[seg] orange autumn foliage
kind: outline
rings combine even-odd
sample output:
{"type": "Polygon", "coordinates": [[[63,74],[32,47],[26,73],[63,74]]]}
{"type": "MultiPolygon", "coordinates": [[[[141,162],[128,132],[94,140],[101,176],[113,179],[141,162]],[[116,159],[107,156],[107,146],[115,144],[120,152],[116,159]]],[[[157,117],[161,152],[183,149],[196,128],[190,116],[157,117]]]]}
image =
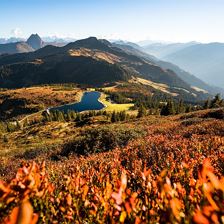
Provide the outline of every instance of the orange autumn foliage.
{"type": "Polygon", "coordinates": [[[191,212],[187,211],[186,202],[189,196],[183,186],[179,183],[173,183],[169,177],[169,171],[163,171],[159,176],[153,176],[151,172],[147,172],[143,171],[144,175],[140,174],[139,181],[144,187],[141,191],[133,192],[129,187],[130,172],[122,171],[120,178],[113,177],[112,184],[105,184],[103,179],[99,185],[87,186],[91,183],[80,176],[66,176],[63,188],[59,190],[51,184],[45,171],[44,165],[39,166],[35,163],[25,166],[19,170],[14,180],[9,184],[1,182],[0,195],[1,211],[2,222],[10,224],[19,223],[27,224],[29,223],[34,224],[39,221],[43,222],[47,221],[52,222],[81,223],[85,220],[93,221],[99,223],[103,223],[107,222],[112,223],[135,223],[162,222],[166,219],[173,223],[180,223],[184,220],[188,222],[203,223],[219,223],[223,218],[224,213],[223,206],[223,176],[220,180],[213,172],[213,168],[207,158],[203,163],[202,168],[199,172],[199,178],[195,180],[195,184],[191,188],[197,196],[198,200],[193,205],[191,212]],[[43,210],[39,211],[40,207],[43,210]]]}

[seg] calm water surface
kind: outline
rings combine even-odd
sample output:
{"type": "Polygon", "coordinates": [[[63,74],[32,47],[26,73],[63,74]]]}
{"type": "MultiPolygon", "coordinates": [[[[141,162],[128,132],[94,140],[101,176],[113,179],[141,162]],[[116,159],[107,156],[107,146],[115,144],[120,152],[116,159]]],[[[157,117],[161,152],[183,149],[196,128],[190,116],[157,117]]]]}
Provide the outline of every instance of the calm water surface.
{"type": "Polygon", "coordinates": [[[65,112],[72,111],[72,110],[78,112],[86,111],[91,110],[100,110],[104,108],[105,106],[100,102],[98,100],[100,97],[100,92],[94,91],[90,92],[85,92],[80,102],[79,103],[69,104],[57,107],[51,108],[50,107],[50,111],[55,110],[57,110],[65,112]]]}

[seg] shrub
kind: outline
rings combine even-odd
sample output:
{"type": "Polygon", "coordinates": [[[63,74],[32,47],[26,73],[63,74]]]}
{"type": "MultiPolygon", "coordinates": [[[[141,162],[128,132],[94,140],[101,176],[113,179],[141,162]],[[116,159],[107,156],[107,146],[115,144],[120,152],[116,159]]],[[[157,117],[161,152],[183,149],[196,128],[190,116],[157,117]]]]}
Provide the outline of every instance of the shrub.
{"type": "Polygon", "coordinates": [[[136,139],[145,135],[146,134],[144,130],[140,128],[136,129],[131,129],[127,127],[116,127],[103,126],[105,127],[100,127],[89,129],[83,131],[80,136],[77,137],[72,141],[64,146],[61,153],[66,156],[70,153],[74,153],[82,155],[92,154],[93,153],[104,152],[108,151],[117,147],[121,147],[127,145],[128,142],[134,139],[136,139]]]}
{"type": "Polygon", "coordinates": [[[224,109],[217,109],[219,110],[210,111],[204,116],[207,118],[211,118],[220,119],[224,119],[224,109]]]}
{"type": "Polygon", "coordinates": [[[0,180],[0,222],[3,223],[105,223],[131,223],[195,223],[199,224],[206,223],[223,223],[224,208],[223,204],[224,196],[224,179],[216,176],[209,160],[205,159],[198,170],[198,177],[194,178],[192,174],[192,169],[185,163],[178,164],[170,170],[167,169],[155,176],[150,169],[145,169],[134,175],[126,170],[121,170],[121,166],[113,166],[110,170],[111,172],[105,173],[102,166],[99,166],[98,170],[92,170],[84,175],[81,175],[80,169],[73,173],[72,176],[65,176],[61,179],[62,185],[57,187],[50,181],[44,165],[38,166],[36,163],[30,164],[18,170],[16,177],[8,184],[0,180]],[[135,191],[131,185],[138,185],[142,187],[135,191]],[[182,181],[182,184],[175,176],[175,172],[182,181]]]}
{"type": "Polygon", "coordinates": [[[186,126],[195,125],[193,124],[198,124],[204,120],[201,118],[191,118],[189,119],[184,120],[180,123],[183,125],[186,126]]]}

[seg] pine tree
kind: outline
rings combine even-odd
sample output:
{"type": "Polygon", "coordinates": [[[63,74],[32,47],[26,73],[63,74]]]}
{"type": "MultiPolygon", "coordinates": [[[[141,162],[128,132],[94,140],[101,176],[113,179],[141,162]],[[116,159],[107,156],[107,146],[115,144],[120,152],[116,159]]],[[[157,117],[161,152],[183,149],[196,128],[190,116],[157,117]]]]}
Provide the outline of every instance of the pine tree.
{"type": "Polygon", "coordinates": [[[172,115],[176,113],[174,106],[174,102],[170,99],[171,100],[168,100],[167,104],[162,107],[161,112],[160,114],[165,116],[172,115]]]}
{"type": "Polygon", "coordinates": [[[23,123],[23,127],[25,127],[29,125],[29,123],[28,119],[25,119],[23,123]]]}
{"type": "Polygon", "coordinates": [[[17,120],[16,119],[16,123],[17,129],[21,129],[22,127],[21,123],[17,120]]]}
{"type": "Polygon", "coordinates": [[[193,108],[192,110],[192,105],[191,104],[187,106],[186,109],[186,113],[192,112],[193,108]]]}
{"type": "Polygon", "coordinates": [[[170,115],[172,115],[176,113],[174,105],[174,103],[171,99],[168,103],[168,110],[170,115]]]}
{"type": "Polygon", "coordinates": [[[111,121],[112,123],[116,122],[116,114],[114,110],[111,117],[111,121]]]}
{"type": "Polygon", "coordinates": [[[147,113],[146,108],[141,104],[139,107],[138,111],[137,118],[140,118],[146,115],[147,113]]]}
{"type": "Polygon", "coordinates": [[[3,141],[6,143],[9,141],[7,136],[5,134],[3,137],[3,141]]]}
{"type": "Polygon", "coordinates": [[[223,102],[223,100],[221,98],[220,94],[217,94],[211,102],[211,108],[217,108],[222,106],[223,102]]]}
{"type": "Polygon", "coordinates": [[[67,119],[68,121],[72,121],[72,116],[71,111],[68,111],[67,115],[67,119]]]}
{"type": "Polygon", "coordinates": [[[58,121],[65,121],[65,117],[63,112],[59,111],[58,112],[58,121]]]}
{"type": "Polygon", "coordinates": [[[164,116],[168,116],[169,114],[168,108],[167,104],[163,106],[161,110],[160,114],[164,116]]]}
{"type": "Polygon", "coordinates": [[[205,102],[203,108],[205,109],[209,109],[211,106],[211,101],[209,97],[205,102]]]}
{"type": "Polygon", "coordinates": [[[77,122],[82,121],[82,117],[80,113],[77,113],[76,118],[76,120],[77,122]]]}
{"type": "Polygon", "coordinates": [[[186,110],[185,106],[182,99],[181,99],[178,104],[177,110],[177,114],[182,113],[184,113],[186,110]]]}
{"type": "Polygon", "coordinates": [[[126,113],[127,112],[124,111],[120,112],[120,119],[121,121],[125,121],[126,119],[126,113]]]}
{"type": "Polygon", "coordinates": [[[72,120],[75,120],[76,116],[75,110],[74,112],[73,109],[70,113],[70,115],[72,120]]]}

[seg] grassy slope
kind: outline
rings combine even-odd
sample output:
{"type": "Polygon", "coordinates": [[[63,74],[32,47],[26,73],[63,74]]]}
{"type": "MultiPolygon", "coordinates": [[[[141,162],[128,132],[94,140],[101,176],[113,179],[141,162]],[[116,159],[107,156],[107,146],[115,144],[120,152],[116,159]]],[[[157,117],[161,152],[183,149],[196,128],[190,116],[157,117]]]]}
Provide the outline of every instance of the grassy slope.
{"type": "Polygon", "coordinates": [[[131,104],[121,104],[113,103],[111,102],[106,99],[107,97],[107,95],[103,93],[102,93],[100,98],[99,101],[103,103],[106,107],[104,110],[112,112],[113,111],[127,111],[131,109],[132,106],[133,108],[134,104],[130,103],[131,104]]]}
{"type": "MultiPolygon", "coordinates": [[[[82,96],[83,91],[81,89],[74,87],[59,85],[53,85],[51,86],[41,86],[11,90],[5,90],[0,92],[0,104],[5,100],[16,100],[21,99],[25,101],[26,103],[25,108],[38,108],[38,111],[39,110],[54,106],[58,106],[64,104],[71,103],[79,101],[82,96]]],[[[22,118],[28,114],[24,113],[20,114],[19,113],[19,118],[22,118]]],[[[16,105],[13,109],[13,110],[17,110],[16,105]]],[[[9,111],[11,110],[9,107],[9,111]]],[[[4,112],[7,112],[7,108],[6,111],[4,112]]]]}
{"type": "Polygon", "coordinates": [[[70,102],[75,101],[80,97],[81,90],[77,88],[73,87],[56,85],[51,85],[53,86],[41,86],[11,90],[7,90],[3,91],[0,92],[0,102],[1,102],[5,99],[3,98],[16,99],[24,99],[28,100],[30,104],[42,104],[46,107],[55,106],[59,105],[62,103],[66,103],[70,102]]]}

